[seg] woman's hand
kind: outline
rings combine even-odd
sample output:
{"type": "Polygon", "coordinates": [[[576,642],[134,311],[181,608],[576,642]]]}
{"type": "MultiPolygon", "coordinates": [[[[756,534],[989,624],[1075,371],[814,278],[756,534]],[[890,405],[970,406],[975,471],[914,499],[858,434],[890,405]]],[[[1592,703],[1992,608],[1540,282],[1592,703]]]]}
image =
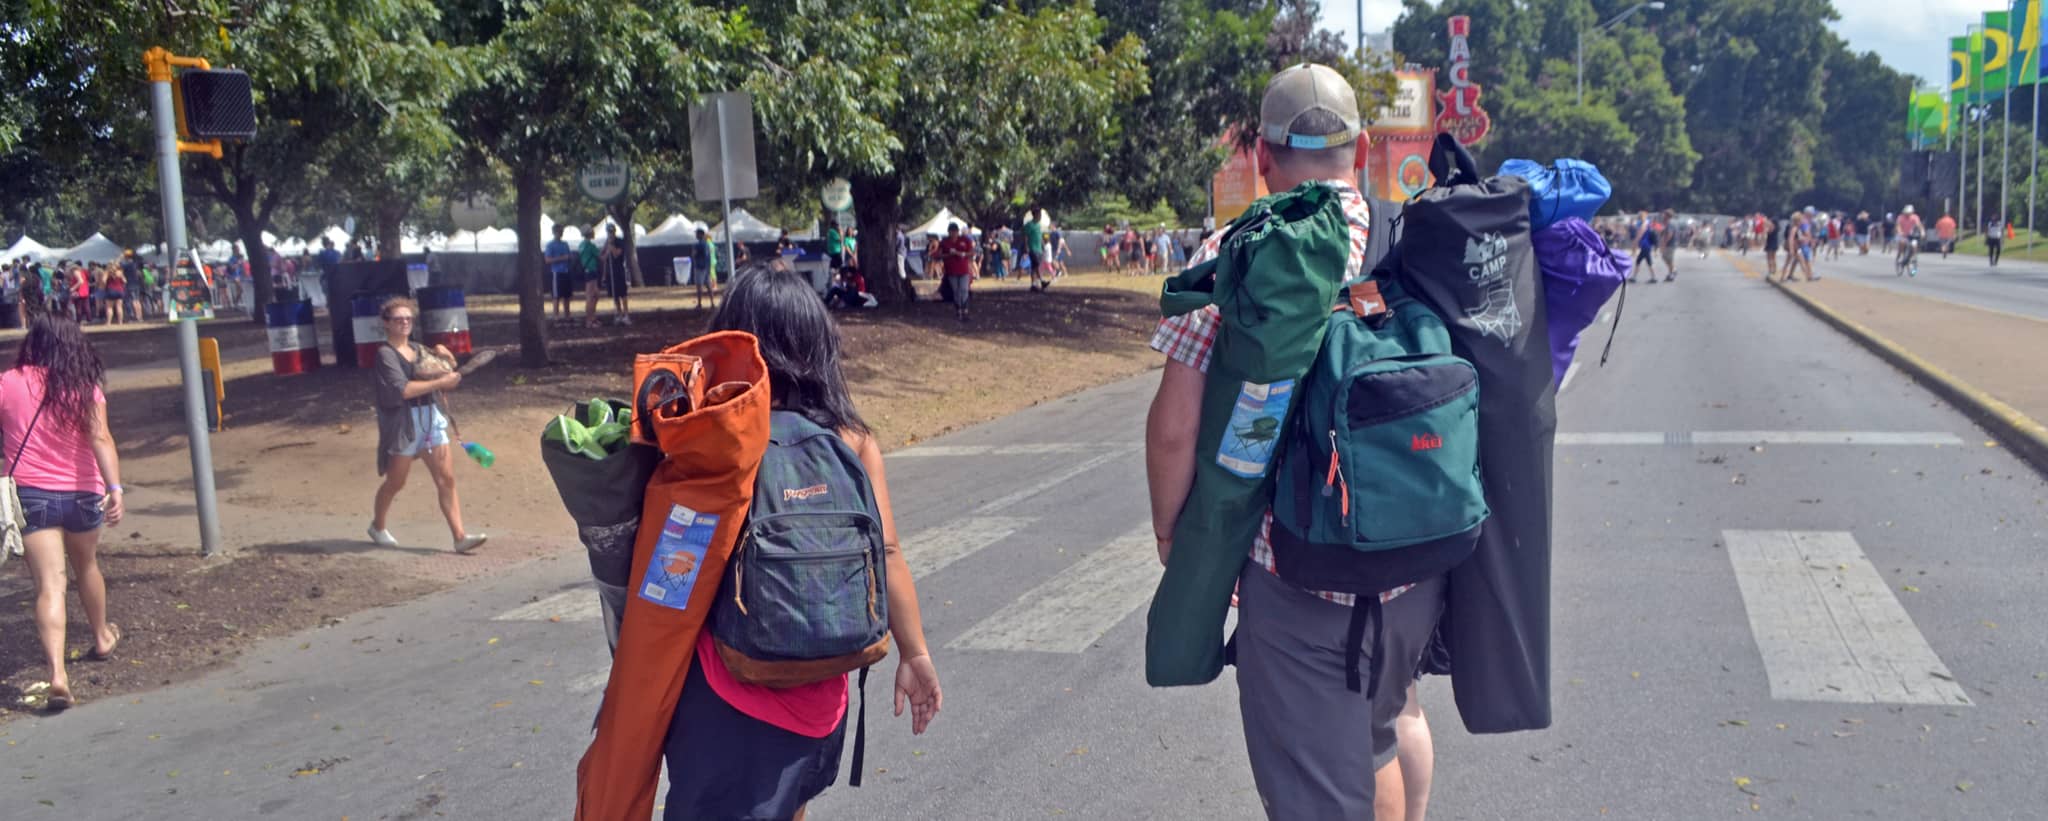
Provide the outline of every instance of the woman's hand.
{"type": "Polygon", "coordinates": [[[894,700],[894,715],[901,717],[907,699],[911,707],[913,723],[913,734],[922,734],[941,709],[942,695],[937,673],[928,653],[901,659],[897,670],[894,700]]]}
{"type": "Polygon", "coordinates": [[[437,384],[436,390],[451,390],[457,387],[462,380],[462,373],[455,371],[451,371],[435,380],[437,384]]]}
{"type": "Polygon", "coordinates": [[[124,512],[123,495],[123,489],[117,485],[109,488],[103,500],[102,512],[106,525],[118,524],[122,520],[124,512]]]}

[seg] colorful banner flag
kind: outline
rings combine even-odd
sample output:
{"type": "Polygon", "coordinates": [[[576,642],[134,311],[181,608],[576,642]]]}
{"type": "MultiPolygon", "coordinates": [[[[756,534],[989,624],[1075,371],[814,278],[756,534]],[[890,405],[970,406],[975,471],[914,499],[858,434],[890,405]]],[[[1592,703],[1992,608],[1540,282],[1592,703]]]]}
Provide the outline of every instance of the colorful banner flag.
{"type": "Polygon", "coordinates": [[[2041,0],[2014,0],[2010,19],[2014,35],[2013,58],[2009,79],[2012,87],[2035,84],[2040,81],[2041,47],[2041,0]]]}
{"type": "Polygon", "coordinates": [[[1983,19],[1983,96],[1986,101],[2000,99],[2009,83],[2008,68],[2013,54],[2012,39],[2009,30],[2010,13],[2004,11],[1984,12],[1983,19]]]}
{"type": "Polygon", "coordinates": [[[1914,90],[1909,100],[1907,127],[1909,142],[1915,149],[1923,149],[1939,144],[1947,133],[1948,121],[1948,105],[1946,93],[1939,89],[1914,90]]]}

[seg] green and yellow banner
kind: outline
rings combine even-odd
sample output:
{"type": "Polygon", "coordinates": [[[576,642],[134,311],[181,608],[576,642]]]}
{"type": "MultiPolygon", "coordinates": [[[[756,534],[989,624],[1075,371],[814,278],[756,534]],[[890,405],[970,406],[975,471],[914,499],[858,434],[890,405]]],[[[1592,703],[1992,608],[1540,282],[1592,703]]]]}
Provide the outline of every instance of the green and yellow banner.
{"type": "Polygon", "coordinates": [[[1945,93],[1939,89],[1924,89],[1913,92],[1908,115],[1908,137],[1916,148],[1926,148],[1939,145],[1947,134],[1949,109],[1945,93]]]}
{"type": "Polygon", "coordinates": [[[1971,36],[1950,38],[1950,59],[1951,77],[1948,88],[1952,108],[1960,109],[1967,105],[1973,71],[1971,36]]]}
{"type": "Polygon", "coordinates": [[[2041,45],[2041,0],[2013,0],[2010,21],[2013,38],[2013,54],[2009,74],[2010,87],[2035,84],[2040,81],[2041,45]]]}
{"type": "Polygon", "coordinates": [[[2010,15],[2007,11],[1984,12],[1982,31],[1983,45],[1981,99],[1987,102],[2002,98],[2009,84],[2008,68],[2013,54],[2013,43],[2009,28],[2010,15]]]}

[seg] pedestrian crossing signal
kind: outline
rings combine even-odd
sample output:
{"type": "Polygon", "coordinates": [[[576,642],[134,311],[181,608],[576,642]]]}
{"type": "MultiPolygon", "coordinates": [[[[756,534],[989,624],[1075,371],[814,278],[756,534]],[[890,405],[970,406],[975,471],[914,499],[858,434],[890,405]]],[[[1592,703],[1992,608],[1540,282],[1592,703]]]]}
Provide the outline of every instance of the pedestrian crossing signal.
{"type": "Polygon", "coordinates": [[[177,74],[180,134],[193,140],[248,140],[256,135],[256,121],[250,77],[243,71],[228,69],[188,69],[177,74]]]}

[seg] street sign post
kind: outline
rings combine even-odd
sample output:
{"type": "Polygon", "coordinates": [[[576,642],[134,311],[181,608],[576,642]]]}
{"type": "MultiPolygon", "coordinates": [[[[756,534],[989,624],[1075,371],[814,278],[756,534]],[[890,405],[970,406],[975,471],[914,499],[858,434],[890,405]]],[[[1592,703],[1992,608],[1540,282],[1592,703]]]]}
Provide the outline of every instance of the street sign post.
{"type": "MultiPolygon", "coordinates": [[[[160,47],[148,50],[144,56],[150,87],[154,133],[166,237],[163,259],[170,276],[177,277],[178,264],[188,245],[180,162],[180,152],[208,153],[218,160],[222,154],[219,140],[181,141],[181,124],[186,120],[222,126],[218,132],[228,136],[253,131],[253,114],[245,127],[236,116],[216,117],[207,111],[181,110],[175,86],[178,68],[211,70],[210,64],[201,59],[178,57],[160,47]]],[[[208,558],[219,554],[221,545],[214,474],[211,457],[205,381],[200,370],[196,319],[179,319],[174,314],[185,413],[202,552],[208,558]]],[[[188,107],[202,103],[235,112],[246,106],[253,112],[253,102],[232,96],[236,86],[246,92],[248,85],[231,81],[209,89],[202,100],[184,99],[188,107]]],[[[194,274],[204,283],[204,271],[194,254],[194,274]]]]}
{"type": "Polygon", "coordinates": [[[706,94],[700,104],[691,107],[689,114],[693,162],[693,183],[697,200],[717,199],[721,201],[727,248],[725,259],[729,271],[733,263],[735,242],[731,216],[731,201],[759,196],[751,96],[743,91],[706,94]]]}

